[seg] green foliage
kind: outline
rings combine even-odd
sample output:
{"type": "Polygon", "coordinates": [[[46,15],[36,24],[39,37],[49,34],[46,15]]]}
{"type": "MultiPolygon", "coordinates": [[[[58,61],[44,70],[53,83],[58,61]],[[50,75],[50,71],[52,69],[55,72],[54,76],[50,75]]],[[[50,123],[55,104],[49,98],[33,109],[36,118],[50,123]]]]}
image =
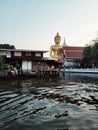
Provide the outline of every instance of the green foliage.
{"type": "Polygon", "coordinates": [[[93,59],[96,63],[97,68],[98,66],[98,42],[95,41],[95,42],[92,48],[92,53],[93,59]]]}
{"type": "Polygon", "coordinates": [[[82,60],[80,59],[73,59],[72,63],[73,61],[76,67],[80,67],[82,62],[82,60]]]}
{"type": "Polygon", "coordinates": [[[92,47],[89,45],[87,45],[84,49],[83,54],[83,58],[87,58],[85,59],[88,60],[88,61],[92,59],[92,47]]]}
{"type": "Polygon", "coordinates": [[[91,66],[90,63],[91,60],[93,60],[92,53],[92,46],[90,45],[86,45],[86,47],[84,49],[83,54],[83,58],[84,66],[87,67],[91,66]]]}
{"type": "Polygon", "coordinates": [[[0,49],[15,49],[15,46],[14,45],[6,44],[0,44],[0,49]]]}
{"type": "Polygon", "coordinates": [[[4,60],[2,56],[0,56],[0,68],[4,67],[5,63],[4,65],[4,60]]]}
{"type": "Polygon", "coordinates": [[[92,53],[94,60],[98,60],[98,42],[94,44],[92,48],[92,53]]]}
{"type": "Polygon", "coordinates": [[[89,63],[93,61],[93,63],[94,61],[96,65],[98,68],[98,41],[94,40],[96,41],[92,41],[95,43],[92,45],[88,45],[84,48],[83,55],[83,60],[85,63],[87,67],[89,63]]]}

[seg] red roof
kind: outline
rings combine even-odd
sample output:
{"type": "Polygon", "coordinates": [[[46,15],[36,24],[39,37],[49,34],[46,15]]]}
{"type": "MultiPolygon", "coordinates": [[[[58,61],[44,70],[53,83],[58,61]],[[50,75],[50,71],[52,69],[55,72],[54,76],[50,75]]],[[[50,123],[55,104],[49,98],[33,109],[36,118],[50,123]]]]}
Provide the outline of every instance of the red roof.
{"type": "Polygon", "coordinates": [[[63,48],[65,50],[66,58],[66,60],[81,59],[82,59],[83,55],[83,51],[84,47],[68,46],[63,47],[61,50],[60,48],[59,54],[63,54],[64,53],[63,48]]]}
{"type": "Polygon", "coordinates": [[[78,50],[81,50],[82,52],[84,47],[80,47],[72,46],[64,46],[66,47],[62,47],[66,50],[72,50],[70,51],[76,50],[74,51],[78,50]]]}

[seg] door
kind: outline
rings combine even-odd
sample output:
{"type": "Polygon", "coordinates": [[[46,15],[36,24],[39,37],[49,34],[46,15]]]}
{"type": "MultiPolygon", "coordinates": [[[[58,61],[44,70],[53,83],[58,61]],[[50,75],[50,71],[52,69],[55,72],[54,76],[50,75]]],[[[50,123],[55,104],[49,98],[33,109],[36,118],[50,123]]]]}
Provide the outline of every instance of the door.
{"type": "Polygon", "coordinates": [[[32,61],[30,61],[24,60],[26,61],[22,61],[22,70],[25,71],[32,71],[32,61]]]}

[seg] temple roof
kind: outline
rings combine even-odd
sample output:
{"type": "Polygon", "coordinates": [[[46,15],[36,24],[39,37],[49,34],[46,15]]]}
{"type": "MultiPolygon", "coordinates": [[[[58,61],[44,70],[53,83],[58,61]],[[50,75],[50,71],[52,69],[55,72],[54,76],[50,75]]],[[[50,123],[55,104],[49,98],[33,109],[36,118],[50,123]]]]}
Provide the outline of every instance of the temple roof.
{"type": "Polygon", "coordinates": [[[64,49],[65,51],[66,55],[66,59],[69,60],[78,59],[82,59],[83,55],[83,51],[84,47],[80,47],[70,46],[65,46],[65,48],[64,46],[62,50],[61,48],[59,51],[60,54],[64,53],[64,49]]]}

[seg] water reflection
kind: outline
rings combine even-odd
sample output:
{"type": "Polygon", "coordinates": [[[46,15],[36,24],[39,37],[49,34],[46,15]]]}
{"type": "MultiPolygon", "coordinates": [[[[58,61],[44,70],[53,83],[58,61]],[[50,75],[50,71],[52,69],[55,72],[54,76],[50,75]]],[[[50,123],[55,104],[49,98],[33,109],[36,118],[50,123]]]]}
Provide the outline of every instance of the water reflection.
{"type": "Polygon", "coordinates": [[[0,130],[14,130],[12,129],[19,130],[32,130],[30,129],[37,130],[69,130],[94,130],[98,129],[98,82],[97,78],[94,78],[89,76],[85,76],[69,74],[64,74],[59,77],[53,78],[40,78],[24,80],[4,81],[0,81],[0,130]]]}

